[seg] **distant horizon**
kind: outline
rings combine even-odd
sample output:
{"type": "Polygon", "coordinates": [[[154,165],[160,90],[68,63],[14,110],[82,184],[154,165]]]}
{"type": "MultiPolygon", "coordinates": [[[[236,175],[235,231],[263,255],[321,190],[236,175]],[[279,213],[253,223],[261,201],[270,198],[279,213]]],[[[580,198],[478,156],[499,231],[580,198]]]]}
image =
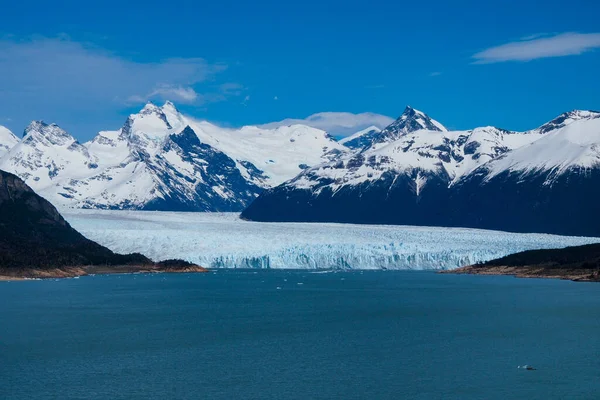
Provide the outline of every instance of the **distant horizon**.
{"type": "Polygon", "coordinates": [[[92,139],[99,133],[103,131],[115,131],[120,129],[129,116],[141,112],[146,105],[152,104],[160,108],[170,103],[182,114],[195,120],[209,123],[220,128],[237,130],[247,126],[253,126],[265,129],[274,129],[281,126],[303,125],[323,130],[339,140],[350,136],[373,126],[379,129],[384,129],[402,115],[403,110],[409,107],[421,112],[445,126],[450,131],[466,131],[489,126],[514,132],[523,132],[535,129],[565,113],[577,111],[584,111],[600,113],[600,111],[591,109],[570,109],[550,117],[537,125],[521,130],[517,130],[490,124],[470,127],[465,129],[454,129],[448,126],[438,119],[431,115],[425,110],[407,104],[396,118],[368,112],[355,114],[342,112],[323,112],[310,115],[305,118],[286,118],[282,120],[256,124],[248,124],[236,126],[230,126],[206,119],[181,111],[177,103],[168,99],[163,101],[148,100],[140,104],[137,109],[125,117],[122,124],[117,127],[106,127],[97,131],[93,136],[81,141],[77,132],[73,132],[53,120],[33,119],[20,129],[14,130],[7,124],[0,124],[0,127],[5,127],[20,139],[24,136],[25,129],[33,122],[42,122],[48,125],[55,124],[82,143],[92,139]],[[339,127],[340,119],[352,125],[344,127],[339,127]],[[321,117],[330,113],[329,118],[320,118],[315,122],[316,117],[321,117]],[[327,129],[322,125],[332,125],[334,129],[327,129]],[[389,121],[384,124],[380,123],[386,119],[389,121]]]}

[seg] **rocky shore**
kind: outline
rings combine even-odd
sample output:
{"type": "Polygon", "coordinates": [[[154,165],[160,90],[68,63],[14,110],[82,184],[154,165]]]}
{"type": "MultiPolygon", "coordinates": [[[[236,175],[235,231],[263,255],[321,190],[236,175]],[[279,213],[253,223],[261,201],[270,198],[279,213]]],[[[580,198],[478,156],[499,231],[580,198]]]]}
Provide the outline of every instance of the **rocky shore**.
{"type": "Polygon", "coordinates": [[[171,273],[186,272],[206,272],[206,269],[182,260],[168,260],[156,262],[141,254],[118,254],[88,239],[72,228],[48,201],[39,196],[18,177],[0,170],[0,280],[59,278],[74,277],[95,274],[153,272],[167,272],[171,273]]]}
{"type": "Polygon", "coordinates": [[[464,267],[450,271],[444,271],[445,273],[462,274],[495,275],[509,275],[524,278],[546,278],[563,279],[584,282],[600,282],[600,243],[581,246],[569,247],[563,249],[535,250],[518,253],[484,263],[464,267]]]}
{"type": "Polygon", "coordinates": [[[96,265],[67,267],[47,268],[0,268],[0,281],[28,280],[29,279],[45,279],[68,278],[91,275],[119,274],[142,273],[205,273],[209,270],[197,265],[178,260],[168,260],[159,263],[143,265],[128,265],[100,266],[96,265]]]}
{"type": "Polygon", "coordinates": [[[514,276],[520,278],[539,278],[562,279],[583,282],[600,282],[600,269],[567,269],[547,267],[529,266],[488,266],[475,265],[464,267],[449,271],[443,271],[443,273],[462,274],[487,275],[505,275],[514,276]]]}

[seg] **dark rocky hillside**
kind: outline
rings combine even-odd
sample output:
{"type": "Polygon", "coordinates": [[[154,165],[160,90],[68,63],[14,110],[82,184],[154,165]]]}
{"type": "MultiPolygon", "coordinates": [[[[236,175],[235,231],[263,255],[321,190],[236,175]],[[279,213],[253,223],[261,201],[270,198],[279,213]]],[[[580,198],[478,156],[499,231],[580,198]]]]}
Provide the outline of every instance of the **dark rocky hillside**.
{"type": "Polygon", "coordinates": [[[559,249],[534,250],[526,251],[514,254],[482,264],[482,266],[517,266],[560,267],[576,269],[596,268],[600,270],[600,243],[587,245],[570,247],[559,249]]]}
{"type": "Polygon", "coordinates": [[[153,261],[140,254],[120,255],[86,238],[71,227],[50,203],[38,195],[19,178],[12,174],[0,170],[0,268],[53,268],[69,266],[102,265],[152,265],[153,261]]]}
{"type": "Polygon", "coordinates": [[[532,250],[514,254],[484,263],[465,267],[449,272],[456,273],[491,275],[514,275],[520,277],[557,278],[581,281],[593,281],[600,282],[600,243],[559,249],[532,250]]]}
{"type": "Polygon", "coordinates": [[[86,238],[70,226],[55,208],[49,202],[38,195],[17,176],[0,170],[0,279],[68,277],[91,274],[127,273],[136,272],[207,272],[205,268],[180,260],[167,260],[156,263],[141,254],[118,254],[86,238]]]}

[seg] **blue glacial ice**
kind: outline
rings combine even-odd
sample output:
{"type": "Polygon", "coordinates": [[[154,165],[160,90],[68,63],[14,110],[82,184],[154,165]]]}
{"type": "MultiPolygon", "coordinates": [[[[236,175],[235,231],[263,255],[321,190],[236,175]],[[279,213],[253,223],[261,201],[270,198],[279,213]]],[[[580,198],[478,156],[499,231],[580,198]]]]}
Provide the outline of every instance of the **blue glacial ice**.
{"type": "Polygon", "coordinates": [[[276,268],[301,269],[450,269],[492,259],[523,250],[543,248],[554,248],[600,242],[600,238],[569,237],[543,234],[524,234],[456,228],[307,223],[260,223],[240,220],[236,213],[193,213],[89,210],[66,210],[62,213],[72,226],[89,238],[120,253],[140,252],[155,260],[179,258],[212,268],[276,268]]]}

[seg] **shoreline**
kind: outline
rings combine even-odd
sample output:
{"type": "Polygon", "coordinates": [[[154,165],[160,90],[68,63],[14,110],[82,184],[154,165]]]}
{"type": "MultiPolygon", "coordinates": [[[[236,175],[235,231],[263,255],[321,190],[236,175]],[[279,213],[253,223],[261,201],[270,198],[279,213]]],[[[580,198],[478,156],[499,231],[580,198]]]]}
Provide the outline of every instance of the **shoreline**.
{"type": "Polygon", "coordinates": [[[576,282],[600,282],[600,270],[595,268],[569,268],[551,267],[529,266],[499,266],[477,265],[472,265],[458,268],[453,270],[441,271],[438,273],[449,274],[489,275],[496,276],[513,276],[517,278],[534,278],[555,279],[568,280],[576,282]]]}
{"type": "Polygon", "coordinates": [[[18,281],[48,279],[73,278],[92,275],[126,274],[145,273],[206,273],[210,271],[206,268],[195,265],[165,266],[155,264],[153,265],[133,265],[99,266],[95,265],[74,267],[60,267],[48,269],[34,268],[0,268],[0,281],[18,281]]]}

